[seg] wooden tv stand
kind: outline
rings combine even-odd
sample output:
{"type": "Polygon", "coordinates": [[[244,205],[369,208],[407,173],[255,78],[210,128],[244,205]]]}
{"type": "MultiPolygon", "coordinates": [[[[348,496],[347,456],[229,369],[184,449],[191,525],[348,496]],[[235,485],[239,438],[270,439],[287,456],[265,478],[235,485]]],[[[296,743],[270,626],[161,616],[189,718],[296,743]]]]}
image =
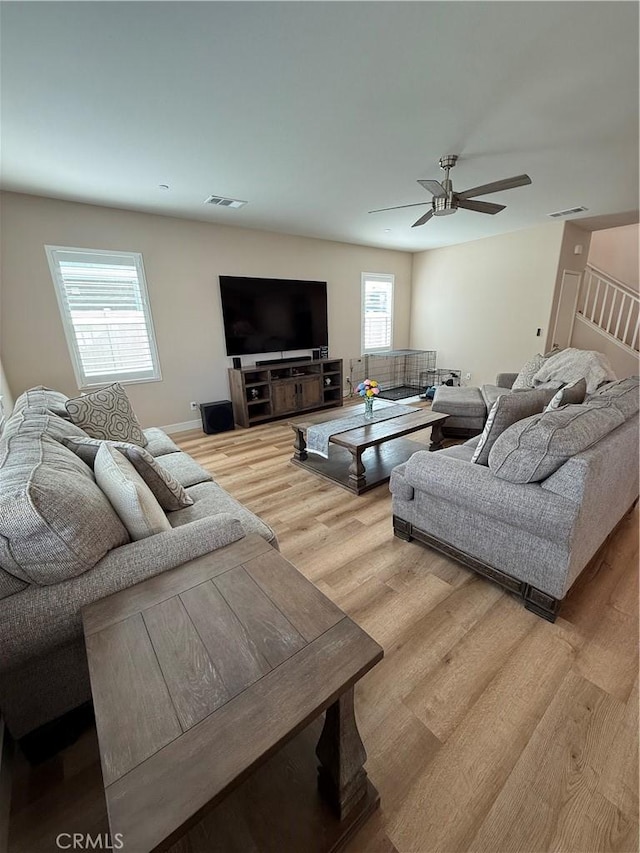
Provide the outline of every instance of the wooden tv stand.
{"type": "Polygon", "coordinates": [[[309,361],[293,361],[289,363],[236,368],[229,368],[229,383],[235,423],[243,427],[248,427],[272,420],[307,411],[343,406],[343,363],[341,359],[321,359],[309,361]]]}

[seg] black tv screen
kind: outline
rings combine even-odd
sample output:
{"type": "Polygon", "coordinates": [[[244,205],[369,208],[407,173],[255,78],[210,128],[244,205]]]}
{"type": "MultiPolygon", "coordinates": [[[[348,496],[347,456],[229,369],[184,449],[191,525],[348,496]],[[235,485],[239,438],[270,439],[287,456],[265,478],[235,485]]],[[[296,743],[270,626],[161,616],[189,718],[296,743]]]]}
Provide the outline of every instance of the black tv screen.
{"type": "Polygon", "coordinates": [[[326,282],[256,278],[228,276],[219,276],[227,355],[232,356],[309,349],[328,345],[326,282]]]}

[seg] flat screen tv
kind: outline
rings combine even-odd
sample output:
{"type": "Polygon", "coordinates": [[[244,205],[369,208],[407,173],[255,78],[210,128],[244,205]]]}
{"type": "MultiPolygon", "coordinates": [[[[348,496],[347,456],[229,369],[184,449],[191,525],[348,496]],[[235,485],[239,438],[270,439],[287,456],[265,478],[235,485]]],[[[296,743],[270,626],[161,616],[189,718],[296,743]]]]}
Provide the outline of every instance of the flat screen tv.
{"type": "Polygon", "coordinates": [[[223,276],[219,276],[227,355],[231,356],[310,349],[328,345],[326,282],[223,276]]]}

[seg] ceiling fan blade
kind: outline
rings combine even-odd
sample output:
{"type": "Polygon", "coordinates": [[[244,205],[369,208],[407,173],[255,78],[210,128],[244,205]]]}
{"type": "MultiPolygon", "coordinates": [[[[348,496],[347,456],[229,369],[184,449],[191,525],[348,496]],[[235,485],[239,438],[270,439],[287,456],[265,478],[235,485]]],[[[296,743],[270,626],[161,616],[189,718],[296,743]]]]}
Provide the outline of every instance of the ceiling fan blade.
{"type": "Polygon", "coordinates": [[[410,204],[379,209],[368,211],[368,213],[374,213],[411,207],[429,205],[432,203],[428,201],[426,202],[410,204]]]}
{"type": "Polygon", "coordinates": [[[491,214],[496,214],[503,210],[507,206],[487,202],[471,200],[459,199],[458,202],[458,207],[482,213],[491,214]]]}
{"type": "Polygon", "coordinates": [[[430,210],[415,222],[412,226],[413,227],[421,226],[422,225],[429,221],[429,220],[434,214],[433,210],[430,210]]]}
{"type": "Polygon", "coordinates": [[[476,187],[457,194],[459,199],[472,198],[481,195],[489,194],[522,186],[527,185],[532,183],[531,179],[528,175],[523,174],[476,187]]]}
{"type": "Polygon", "coordinates": [[[446,192],[443,186],[436,180],[427,179],[425,180],[418,180],[418,183],[424,188],[430,192],[433,196],[437,198],[441,198],[446,197],[446,192]]]}

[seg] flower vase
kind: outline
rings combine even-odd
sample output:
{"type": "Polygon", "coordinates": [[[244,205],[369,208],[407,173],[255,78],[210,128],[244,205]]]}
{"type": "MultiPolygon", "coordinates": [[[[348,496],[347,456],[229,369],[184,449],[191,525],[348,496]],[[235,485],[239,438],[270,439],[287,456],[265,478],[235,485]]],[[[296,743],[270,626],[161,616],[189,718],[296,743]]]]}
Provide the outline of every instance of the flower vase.
{"type": "Polygon", "coordinates": [[[366,420],[371,420],[373,417],[373,409],[374,397],[373,396],[369,397],[364,397],[364,404],[365,408],[364,412],[364,416],[366,420]]]}

